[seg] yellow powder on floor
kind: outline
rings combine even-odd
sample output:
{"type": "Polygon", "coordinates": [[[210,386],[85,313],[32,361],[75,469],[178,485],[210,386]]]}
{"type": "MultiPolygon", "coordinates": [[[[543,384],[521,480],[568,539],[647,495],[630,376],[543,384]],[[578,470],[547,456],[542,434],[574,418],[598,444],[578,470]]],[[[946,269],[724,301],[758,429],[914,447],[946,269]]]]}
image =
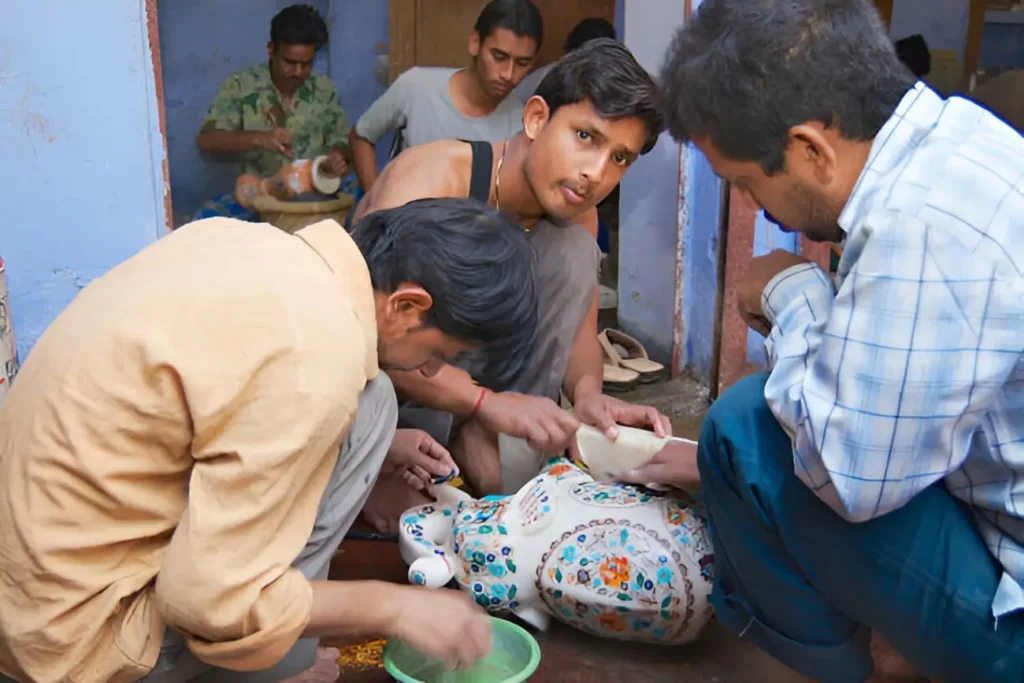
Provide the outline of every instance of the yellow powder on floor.
{"type": "Polygon", "coordinates": [[[348,646],[340,649],[340,655],[337,661],[340,667],[359,668],[383,668],[382,651],[387,640],[382,639],[348,646]]]}

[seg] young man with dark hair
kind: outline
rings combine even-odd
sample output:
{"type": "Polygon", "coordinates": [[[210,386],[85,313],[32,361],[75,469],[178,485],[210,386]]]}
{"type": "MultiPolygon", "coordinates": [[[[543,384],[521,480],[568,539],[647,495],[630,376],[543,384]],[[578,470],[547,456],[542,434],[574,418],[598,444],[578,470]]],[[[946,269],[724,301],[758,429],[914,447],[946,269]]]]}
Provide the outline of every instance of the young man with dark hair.
{"type": "Polygon", "coordinates": [[[742,379],[713,404],[695,452],[669,448],[636,478],[702,488],[717,561],[713,601],[720,621],[804,675],[820,681],[896,680],[888,666],[873,667],[872,655],[893,648],[933,681],[1024,681],[1024,375],[1024,184],[1024,142],[1019,134],[981,107],[961,98],[944,99],[915,78],[899,59],[873,4],[865,0],[705,0],[671,46],[662,73],[669,129],[676,139],[696,143],[719,175],[786,225],[814,240],[844,243],[836,283],[818,267],[785,250],[754,259],[738,291],[740,311],[753,328],[766,333],[772,372],[742,379]]]}
{"type": "Polygon", "coordinates": [[[261,683],[286,679],[312,666],[319,639],[374,634],[400,638],[452,665],[475,661],[489,650],[489,619],[467,596],[373,581],[328,581],[330,560],[363,504],[381,468],[423,478],[450,473],[452,461],[396,447],[397,406],[391,383],[380,367],[430,376],[468,351],[480,357],[483,374],[497,381],[523,366],[536,335],[538,315],[531,252],[526,236],[503,215],[471,199],[437,199],[376,213],[357,225],[352,238],[335,221],[324,221],[290,235],[268,225],[217,218],[189,224],[147,248],[86,287],[37,342],[0,410],[0,680],[261,683]]]}
{"type": "Polygon", "coordinates": [[[530,70],[535,56],[543,41],[543,22],[539,9],[529,0],[492,0],[482,10],[470,35],[469,48],[472,65],[462,69],[414,67],[401,74],[383,95],[360,117],[350,135],[356,171],[363,189],[369,191],[378,177],[375,143],[389,132],[396,131],[392,156],[411,146],[444,139],[502,140],[522,129],[522,103],[508,95],[530,70]]]}
{"type": "MultiPolygon", "coordinates": [[[[524,132],[498,143],[440,141],[411,148],[394,160],[358,207],[357,217],[425,197],[471,197],[487,202],[518,220],[536,253],[536,284],[540,301],[540,332],[531,362],[517,378],[512,392],[493,392],[485,380],[479,387],[463,369],[447,366],[431,378],[418,373],[391,373],[400,397],[411,403],[402,409],[401,418],[451,445],[452,453],[470,484],[481,494],[515,491],[538,471],[545,453],[558,453],[568,447],[580,422],[598,426],[614,438],[617,424],[648,426],[663,434],[669,430],[668,420],[654,409],[629,404],[602,394],[603,356],[596,337],[598,256],[595,207],[617,184],[633,160],[653,147],[663,127],[657,86],[624,46],[612,40],[596,40],[565,56],[546,77],[524,109],[524,132]],[[574,406],[574,416],[564,411],[556,403],[562,390],[574,406]]],[[[383,501],[394,503],[370,521],[386,527],[409,500],[392,495],[383,501]]],[[[377,492],[368,512],[377,511],[377,492]]]]}
{"type": "MultiPolygon", "coordinates": [[[[328,155],[331,172],[339,176],[347,174],[349,122],[329,77],[311,71],[315,55],[328,41],[327,27],[317,10],[309,5],[296,4],[285,8],[272,18],[267,62],[230,75],[211,104],[195,142],[202,151],[212,155],[233,157],[241,160],[240,172],[266,178],[293,160],[328,155]]],[[[249,220],[251,215],[229,192],[206,203],[195,215],[196,219],[218,216],[226,216],[249,220]]]]}

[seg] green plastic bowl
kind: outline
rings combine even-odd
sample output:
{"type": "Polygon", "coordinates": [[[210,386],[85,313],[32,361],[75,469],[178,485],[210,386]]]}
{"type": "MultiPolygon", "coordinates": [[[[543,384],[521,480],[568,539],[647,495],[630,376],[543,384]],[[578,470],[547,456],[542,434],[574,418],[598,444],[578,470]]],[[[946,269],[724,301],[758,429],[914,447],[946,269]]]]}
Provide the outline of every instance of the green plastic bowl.
{"type": "Polygon", "coordinates": [[[538,669],[541,656],[539,644],[526,630],[508,621],[492,617],[492,650],[485,658],[470,668],[446,671],[442,662],[423,654],[401,640],[390,640],[385,646],[383,652],[383,663],[388,674],[401,683],[523,683],[538,669]]]}

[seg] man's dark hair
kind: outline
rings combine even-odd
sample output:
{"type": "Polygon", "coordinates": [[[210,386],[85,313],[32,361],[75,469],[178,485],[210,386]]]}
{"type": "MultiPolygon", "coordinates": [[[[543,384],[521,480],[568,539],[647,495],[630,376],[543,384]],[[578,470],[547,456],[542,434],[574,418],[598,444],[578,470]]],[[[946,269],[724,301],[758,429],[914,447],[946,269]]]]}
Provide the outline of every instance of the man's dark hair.
{"type": "Polygon", "coordinates": [[[374,290],[393,293],[404,282],[420,285],[434,299],[425,324],[462,341],[481,344],[483,350],[469,355],[473,374],[484,385],[499,391],[508,387],[525,368],[533,352],[538,326],[538,300],[535,288],[533,250],[523,230],[503,214],[478,201],[464,198],[414,200],[400,207],[373,212],[358,221],[351,232],[367,263],[374,290]]]}
{"type": "Polygon", "coordinates": [[[564,56],[554,64],[538,85],[533,95],[544,99],[553,115],[560,107],[588,100],[602,118],[613,120],[636,117],[644,122],[648,135],[642,153],[652,149],[664,127],[659,90],[652,77],[636,60],[632,53],[620,42],[605,37],[589,41],[564,56]]]}
{"type": "Polygon", "coordinates": [[[589,17],[582,20],[571,30],[566,39],[563,50],[566,54],[580,47],[588,41],[600,38],[617,39],[616,28],[604,18],[596,17],[589,17]]]}
{"type": "Polygon", "coordinates": [[[660,77],[669,132],[679,141],[708,137],[717,150],[732,160],[756,161],[769,176],[783,169],[789,129],[809,121],[819,121],[849,140],[868,141],[875,137],[915,80],[898,58],[876,8],[867,0],[705,0],[677,35],[669,49],[660,77]]]}
{"type": "Polygon", "coordinates": [[[328,41],[328,32],[325,22],[316,8],[307,4],[295,4],[285,8],[275,15],[271,22],[270,40],[276,47],[284,44],[301,45],[312,45],[317,51],[328,41]]]}
{"type": "Polygon", "coordinates": [[[520,37],[528,37],[534,39],[538,48],[542,45],[544,35],[542,14],[531,0],[491,0],[483,9],[477,19],[474,28],[482,42],[498,29],[505,29],[520,37]]]}

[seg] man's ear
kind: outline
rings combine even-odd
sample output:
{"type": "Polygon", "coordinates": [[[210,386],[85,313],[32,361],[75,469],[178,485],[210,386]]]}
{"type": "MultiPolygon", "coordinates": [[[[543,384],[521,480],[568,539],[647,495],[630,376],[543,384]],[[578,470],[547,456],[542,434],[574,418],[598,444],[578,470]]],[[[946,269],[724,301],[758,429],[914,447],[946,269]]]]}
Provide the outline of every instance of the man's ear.
{"type": "Polygon", "coordinates": [[[531,141],[535,140],[543,130],[550,118],[550,109],[545,100],[541,97],[534,95],[527,102],[524,108],[523,116],[524,132],[531,141]]]}
{"type": "Polygon", "coordinates": [[[796,173],[807,178],[812,178],[825,187],[830,185],[837,176],[838,158],[835,148],[829,140],[822,125],[817,123],[794,125],[789,131],[789,142],[786,157],[786,168],[791,173],[796,173]]]}
{"type": "Polygon", "coordinates": [[[431,308],[433,304],[432,296],[420,286],[410,283],[402,283],[389,295],[386,308],[388,315],[399,317],[409,315],[414,315],[422,318],[431,308]]]}
{"type": "Polygon", "coordinates": [[[478,32],[479,31],[473,30],[470,35],[468,46],[469,53],[475,60],[479,55],[481,46],[483,41],[482,41],[478,32]]]}

